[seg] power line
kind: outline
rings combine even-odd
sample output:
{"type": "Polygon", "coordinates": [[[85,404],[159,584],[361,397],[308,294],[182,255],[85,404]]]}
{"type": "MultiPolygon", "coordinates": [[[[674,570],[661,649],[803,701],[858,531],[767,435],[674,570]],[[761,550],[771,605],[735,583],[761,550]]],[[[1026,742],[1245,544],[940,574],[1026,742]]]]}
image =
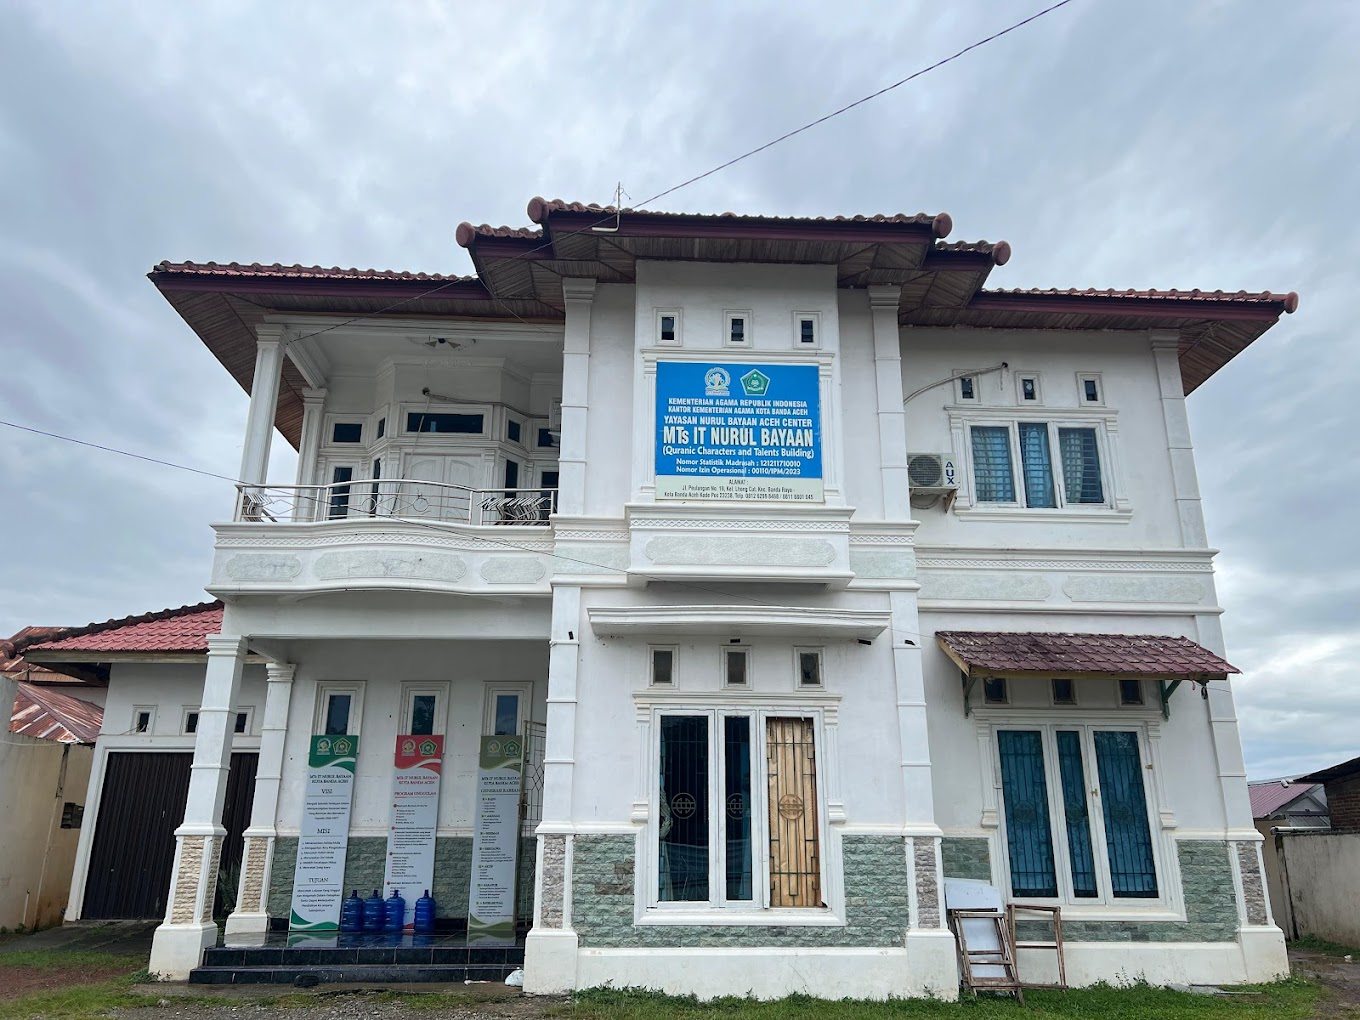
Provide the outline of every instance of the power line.
{"type": "MultiPolygon", "coordinates": [[[[909,75],[705,171],[642,200],[638,205],[643,207],[730,167],[894,90],[983,46],[1023,27],[1072,2],[1072,0],[1059,1],[909,75]]],[[[426,291],[392,303],[375,310],[297,337],[290,344],[373,317],[380,316],[412,302],[422,300],[465,281],[455,278],[426,291]]],[[[623,209],[617,208],[592,224],[567,232],[505,260],[509,262],[524,258],[553,246],[561,240],[591,232],[597,227],[616,220],[623,209]]],[[[519,315],[495,294],[492,298],[514,317],[532,328],[540,329],[519,315]]],[[[615,194],[622,194],[621,183],[615,194]]]]}
{"type": "MultiPolygon", "coordinates": [[[[697,583],[632,570],[564,554],[555,550],[549,554],[555,559],[578,564],[609,573],[634,574],[652,581],[674,585],[772,608],[789,608],[784,604],[762,599],[748,594],[732,592],[697,583]]],[[[236,485],[247,484],[229,477],[176,463],[0,420],[0,425],[6,425],[22,431],[140,460],[231,482],[236,485]]],[[[492,546],[536,554],[543,550],[496,538],[473,535],[463,537],[492,546]]],[[[411,517],[394,517],[389,519],[411,524],[446,535],[447,531],[443,526],[411,517]]],[[[914,639],[921,637],[919,632],[907,633],[888,628],[896,635],[914,639]]],[[[367,480],[356,480],[344,484],[359,485],[367,480]]],[[[272,487],[263,483],[259,488],[267,489],[272,487]]]]}
{"type": "Polygon", "coordinates": [[[238,479],[213,472],[87,441],[30,427],[0,419],[0,425],[37,435],[64,441],[89,448],[95,449],[159,465],[178,469],[230,482],[237,483],[238,479]]]}
{"type": "Polygon", "coordinates": [[[640,204],[645,205],[717,173],[778,144],[864,104],[961,57],[969,52],[1012,32],[1068,4],[1073,0],[1060,0],[1054,4],[981,40],[976,41],[953,54],[914,72],[906,77],[786,133],[770,141],[644,200],[640,204]]]}

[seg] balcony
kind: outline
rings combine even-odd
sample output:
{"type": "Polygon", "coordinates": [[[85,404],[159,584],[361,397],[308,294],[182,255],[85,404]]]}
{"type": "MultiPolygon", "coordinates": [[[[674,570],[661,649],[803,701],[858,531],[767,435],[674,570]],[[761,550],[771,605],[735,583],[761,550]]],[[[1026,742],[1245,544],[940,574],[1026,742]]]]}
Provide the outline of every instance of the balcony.
{"type": "Polygon", "coordinates": [[[556,489],[481,489],[417,479],[385,479],[288,486],[239,485],[233,523],[216,525],[217,538],[210,592],[224,598],[250,593],[289,595],[360,590],[410,590],[473,595],[548,595],[553,545],[550,517],[556,507],[556,489]]]}

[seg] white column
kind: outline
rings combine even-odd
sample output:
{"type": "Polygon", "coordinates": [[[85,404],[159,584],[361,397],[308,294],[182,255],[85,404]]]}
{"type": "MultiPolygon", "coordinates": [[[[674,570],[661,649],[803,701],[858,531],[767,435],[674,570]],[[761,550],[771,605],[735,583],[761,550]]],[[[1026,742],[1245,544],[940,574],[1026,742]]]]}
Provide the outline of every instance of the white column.
{"type": "Polygon", "coordinates": [[[221,823],[229,770],[234,717],[246,649],[246,638],[218,634],[207,637],[208,651],[184,821],[175,833],[177,844],[165,919],[155,932],[148,969],[171,980],[184,980],[201,961],[203,950],[216,942],[217,931],[212,912],[225,829],[221,823]]]}
{"type": "Polygon", "coordinates": [[[265,933],[268,929],[268,897],[276,832],[276,813],[281,784],[285,742],[295,665],[287,663],[268,663],[267,668],[267,683],[259,752],[250,823],[244,834],[244,845],[236,905],[226,922],[225,931],[228,936],[265,933]]]}
{"type": "MultiPolygon", "coordinates": [[[[1179,359],[1179,332],[1155,330],[1149,334],[1156,365],[1182,543],[1184,548],[1205,549],[1208,543],[1195,467],[1179,359]]],[[[1216,681],[1209,683],[1208,718],[1221,790],[1225,829],[1240,833],[1239,838],[1259,839],[1254,828],[1246,784],[1246,772],[1232,694],[1228,682],[1216,681]]],[[[1220,618],[1215,613],[1196,616],[1198,641],[1220,656],[1225,655],[1220,618]]],[[[1191,694],[1183,689],[1172,702],[1174,712],[1177,701],[1191,694]]]]}
{"type": "Polygon", "coordinates": [[[536,876],[534,926],[526,941],[526,991],[532,994],[563,993],[575,988],[578,939],[572,928],[571,885],[575,741],[581,617],[581,588],[572,586],[556,586],[553,593],[548,692],[547,697],[542,820],[537,830],[540,867],[536,876]]]}
{"type": "Polygon", "coordinates": [[[266,478],[279,389],[282,371],[284,326],[273,322],[257,325],[257,349],[240,475],[240,481],[250,484],[263,484],[266,478]]]}
{"type": "MultiPolygon", "coordinates": [[[[316,468],[324,418],[324,402],[327,392],[324,388],[309,388],[302,390],[303,410],[296,481],[299,486],[316,484],[316,468]]],[[[300,494],[293,508],[293,520],[313,520],[319,517],[317,507],[326,503],[300,494]]]]}
{"type": "Polygon", "coordinates": [[[566,312],[564,334],[563,379],[559,457],[559,482],[558,513],[566,516],[581,515],[585,512],[585,499],[591,329],[591,314],[596,282],[593,278],[570,278],[562,280],[566,312]]]}
{"type": "Polygon", "coordinates": [[[911,515],[909,486],[907,472],[907,450],[898,313],[901,286],[869,286],[868,291],[872,321],[880,463],[883,493],[883,517],[887,520],[909,520],[911,515]]]}

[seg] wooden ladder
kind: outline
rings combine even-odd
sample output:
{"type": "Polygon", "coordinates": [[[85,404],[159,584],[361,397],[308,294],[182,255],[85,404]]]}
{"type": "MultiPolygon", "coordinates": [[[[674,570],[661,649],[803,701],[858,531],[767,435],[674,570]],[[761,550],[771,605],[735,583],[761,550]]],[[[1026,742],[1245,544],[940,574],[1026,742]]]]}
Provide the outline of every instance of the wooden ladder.
{"type": "Polygon", "coordinates": [[[1047,983],[1025,982],[1025,987],[1068,989],[1065,973],[1064,943],[1062,926],[1061,907],[1054,905],[1038,905],[1011,903],[1006,906],[1006,916],[1011,945],[1017,957],[1019,948],[1051,950],[1056,952],[1057,982],[1052,984],[1047,983]],[[1035,913],[1050,915],[1053,936],[1051,940],[1028,940],[1021,943],[1017,937],[1017,917],[1018,913],[1035,913]]]}
{"type": "Polygon", "coordinates": [[[1012,992],[1019,1003],[1023,1004],[1023,993],[1017,970],[1015,952],[1007,913],[1000,910],[970,909],[950,909],[947,914],[956,939],[963,985],[975,994],[978,990],[1012,992]],[[987,920],[995,933],[997,947],[969,948],[965,922],[973,919],[987,920]],[[975,973],[974,967],[1001,968],[1001,975],[980,975],[975,973]]]}

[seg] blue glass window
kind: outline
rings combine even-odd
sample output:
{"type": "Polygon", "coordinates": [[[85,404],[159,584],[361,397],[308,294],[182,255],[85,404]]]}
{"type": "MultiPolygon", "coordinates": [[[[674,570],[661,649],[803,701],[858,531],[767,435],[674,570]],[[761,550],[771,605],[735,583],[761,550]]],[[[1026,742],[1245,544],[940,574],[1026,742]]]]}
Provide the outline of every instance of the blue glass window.
{"type": "Polygon", "coordinates": [[[1040,731],[1002,730],[997,733],[1007,834],[1007,841],[1013,894],[1018,897],[1057,897],[1057,887],[1042,739],[1040,731]]]}
{"type": "Polygon", "coordinates": [[[724,719],[725,795],[724,809],[726,816],[725,850],[726,866],[726,898],[730,901],[750,901],[753,897],[752,878],[751,807],[751,718],[746,716],[729,716],[724,719]]]}
{"type": "Polygon", "coordinates": [[[332,476],[332,486],[328,513],[328,517],[333,519],[348,516],[350,503],[351,485],[339,483],[349,483],[353,477],[353,467],[344,466],[334,468],[332,476]]]}
{"type": "Polygon", "coordinates": [[[1074,896],[1084,898],[1095,897],[1097,893],[1095,870],[1080,734],[1072,731],[1059,731],[1057,735],[1058,758],[1063,798],[1063,805],[1074,896]]]}
{"type": "Polygon", "coordinates": [[[1103,808],[1112,892],[1116,898],[1155,898],[1159,894],[1152,849],[1142,765],[1136,734],[1128,731],[1098,731],[1094,734],[1095,752],[1103,808]]]}
{"type": "Polygon", "coordinates": [[[1027,506],[1033,508],[1051,508],[1056,506],[1056,502],[1050,448],[1048,426],[1043,423],[1022,422],[1018,427],[1027,506]]]}
{"type": "Polygon", "coordinates": [[[1010,449],[1010,430],[1006,427],[993,427],[973,426],[971,430],[974,475],[976,488],[976,497],[979,502],[999,502],[1012,503],[1016,500],[1010,449]]]}
{"type": "Polygon", "coordinates": [[[496,695],[494,718],[494,735],[500,736],[517,734],[519,730],[519,694],[500,694],[496,695]]]}
{"type": "Polygon", "coordinates": [[[1087,428],[1058,428],[1058,437],[1067,503],[1096,504],[1105,502],[1095,429],[1087,428]]]}
{"type": "Polygon", "coordinates": [[[686,901],[707,901],[709,897],[709,737],[707,716],[663,716],[660,724],[659,813],[659,900],[663,902],[686,901]]]}

